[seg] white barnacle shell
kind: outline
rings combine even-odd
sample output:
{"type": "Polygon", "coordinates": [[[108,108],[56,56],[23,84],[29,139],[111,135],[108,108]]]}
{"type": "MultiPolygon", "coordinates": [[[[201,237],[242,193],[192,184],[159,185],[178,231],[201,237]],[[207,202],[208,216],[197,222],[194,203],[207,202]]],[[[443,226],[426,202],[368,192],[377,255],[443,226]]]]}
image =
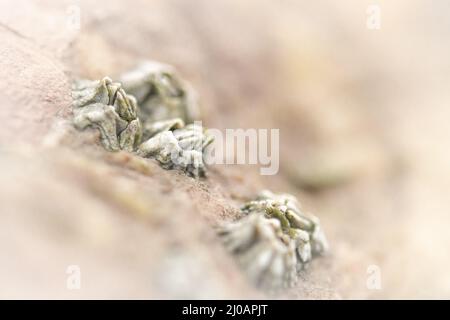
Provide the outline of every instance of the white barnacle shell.
{"type": "Polygon", "coordinates": [[[108,77],[98,80],[79,80],[74,83],[72,94],[73,99],[74,125],[81,130],[90,127],[97,128],[101,134],[101,142],[106,149],[111,151],[124,150],[131,152],[135,151],[141,156],[155,158],[165,169],[178,168],[194,176],[203,176],[205,172],[205,166],[203,162],[203,154],[206,147],[214,140],[201,126],[194,124],[184,125],[195,120],[198,115],[195,94],[191,87],[179,77],[173,67],[156,62],[147,61],[136,68],[122,75],[121,82],[114,82],[108,77]]]}
{"type": "Polygon", "coordinates": [[[110,98],[109,91],[107,87],[108,85],[112,84],[112,80],[106,76],[104,79],[98,80],[90,81],[92,80],[79,80],[74,82],[72,89],[73,107],[78,108],[95,103],[99,103],[107,105],[109,104],[110,98]]]}
{"type": "Polygon", "coordinates": [[[119,144],[117,136],[117,124],[120,123],[124,126],[123,122],[117,114],[112,106],[99,103],[94,103],[82,108],[74,110],[74,124],[77,129],[82,130],[89,126],[95,127],[99,129],[102,143],[106,149],[113,151],[119,150],[119,144]]]}
{"type": "Polygon", "coordinates": [[[133,151],[139,143],[141,135],[141,127],[139,119],[137,119],[137,108],[136,99],[124,91],[120,83],[114,82],[107,76],[100,80],[80,80],[75,82],[73,87],[72,96],[74,100],[72,104],[74,116],[74,124],[77,129],[82,130],[88,127],[95,127],[100,131],[102,144],[107,150],[116,151],[121,149],[129,151],[133,151]]]}
{"type": "Polygon", "coordinates": [[[153,137],[155,135],[160,132],[167,131],[171,131],[182,128],[186,125],[185,124],[183,120],[179,118],[175,118],[173,119],[165,120],[149,123],[146,124],[143,129],[143,133],[146,139],[153,137]]]}
{"type": "Polygon", "coordinates": [[[312,256],[312,252],[311,248],[310,237],[307,232],[300,229],[291,229],[292,234],[291,236],[295,245],[296,252],[298,260],[297,270],[299,270],[311,260],[312,256]]]}
{"type": "Polygon", "coordinates": [[[328,243],[325,235],[320,225],[319,219],[313,215],[302,211],[299,201],[293,195],[287,194],[276,194],[266,190],[261,191],[256,198],[256,199],[245,204],[242,209],[245,213],[259,212],[262,213],[269,217],[275,217],[279,219],[283,226],[286,233],[293,234],[295,230],[301,230],[307,232],[309,236],[309,249],[313,255],[322,254],[328,250],[328,243]]]}
{"type": "Polygon", "coordinates": [[[174,67],[154,61],[144,61],[133,69],[122,74],[119,78],[125,90],[135,96],[140,106],[140,117],[144,125],[157,121],[165,120],[177,117],[182,119],[185,123],[190,123],[199,118],[199,109],[197,99],[197,95],[191,86],[179,77],[174,67]]]}
{"type": "Polygon", "coordinates": [[[231,223],[227,226],[222,228],[221,233],[228,248],[236,255],[237,259],[256,284],[284,285],[294,283],[297,276],[297,272],[305,268],[315,255],[325,253],[328,249],[328,244],[320,225],[319,219],[313,215],[303,213],[300,209],[300,204],[294,196],[287,194],[275,194],[266,190],[258,195],[255,200],[247,202],[241,209],[245,216],[236,222],[231,223]]]}
{"type": "Polygon", "coordinates": [[[300,211],[301,206],[299,202],[296,197],[290,194],[276,194],[268,190],[262,190],[257,196],[256,200],[265,201],[272,203],[277,203],[280,205],[285,205],[289,208],[293,209],[295,211],[300,211]]]}
{"type": "Polygon", "coordinates": [[[138,149],[138,155],[145,157],[152,157],[159,161],[163,167],[169,169],[174,168],[178,168],[194,176],[201,176],[205,174],[205,166],[203,160],[203,153],[205,149],[212,141],[212,137],[208,136],[203,128],[197,125],[190,125],[183,127],[183,121],[177,118],[176,119],[166,120],[155,122],[148,130],[152,133],[152,137],[140,145],[138,149]]]}
{"type": "Polygon", "coordinates": [[[150,86],[155,77],[165,73],[173,74],[175,70],[172,66],[155,61],[151,61],[147,60],[142,62],[132,69],[122,74],[119,79],[124,85],[127,90],[133,93],[140,102],[144,100],[149,90],[148,86],[150,86]]]}
{"type": "Polygon", "coordinates": [[[234,254],[240,266],[242,267],[249,278],[256,285],[268,289],[277,289],[284,287],[292,286],[297,281],[297,257],[294,244],[283,234],[279,221],[274,219],[267,219],[258,214],[251,214],[235,222],[228,223],[220,228],[219,232],[227,249],[234,254]]]}
{"type": "Polygon", "coordinates": [[[172,159],[177,158],[182,151],[178,144],[177,140],[174,136],[172,131],[165,131],[160,133],[149,139],[140,145],[138,149],[138,155],[145,157],[153,157],[158,161],[164,166],[170,167],[172,163],[172,159]]]}
{"type": "Polygon", "coordinates": [[[322,229],[318,218],[314,216],[314,228],[311,234],[311,244],[312,252],[315,254],[321,254],[325,253],[329,250],[329,246],[328,241],[322,229]]]}

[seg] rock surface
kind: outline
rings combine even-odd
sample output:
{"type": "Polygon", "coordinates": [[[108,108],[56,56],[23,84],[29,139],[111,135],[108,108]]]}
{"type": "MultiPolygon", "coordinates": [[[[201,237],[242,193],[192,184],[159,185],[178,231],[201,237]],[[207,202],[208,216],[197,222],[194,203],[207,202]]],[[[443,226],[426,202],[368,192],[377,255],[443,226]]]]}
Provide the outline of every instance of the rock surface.
{"type": "Polygon", "coordinates": [[[450,157],[447,147],[450,135],[444,120],[448,115],[448,76],[439,71],[448,67],[449,46],[439,42],[439,31],[448,35],[450,29],[436,13],[444,1],[425,11],[417,0],[382,5],[389,18],[377,34],[364,28],[365,5],[327,6],[323,2],[215,1],[139,1],[37,1],[15,0],[0,3],[0,68],[2,72],[0,118],[0,204],[0,298],[257,298],[269,296],[252,287],[215,236],[214,225],[237,217],[240,204],[263,188],[295,194],[308,209],[320,217],[331,246],[331,255],[313,262],[297,286],[275,297],[304,299],[450,297],[447,248],[450,171],[446,162],[450,157]],[[100,148],[96,132],[76,132],[71,128],[70,83],[77,77],[97,79],[107,75],[114,77],[142,59],[153,59],[174,65],[199,93],[205,125],[218,128],[281,128],[280,152],[281,170],[277,176],[261,177],[254,166],[212,167],[207,180],[194,180],[179,172],[162,170],[156,163],[123,152],[109,153],[100,148]],[[82,290],[67,290],[68,266],[80,266],[82,290]],[[382,290],[372,290],[366,285],[373,265],[381,269],[382,290]],[[424,18],[428,22],[423,31],[409,22],[424,18]]]}

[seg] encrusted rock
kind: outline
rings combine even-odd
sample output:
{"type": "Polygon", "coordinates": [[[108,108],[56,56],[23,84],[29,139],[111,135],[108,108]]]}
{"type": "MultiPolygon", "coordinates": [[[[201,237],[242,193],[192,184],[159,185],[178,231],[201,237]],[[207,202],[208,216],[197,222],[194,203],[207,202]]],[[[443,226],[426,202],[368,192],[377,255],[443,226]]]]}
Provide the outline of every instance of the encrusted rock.
{"type": "Polygon", "coordinates": [[[138,154],[144,157],[152,157],[159,161],[164,168],[168,169],[177,168],[182,170],[193,176],[205,176],[205,167],[203,159],[203,153],[205,149],[213,140],[202,127],[196,124],[192,124],[185,126],[181,119],[172,119],[174,120],[162,121],[154,123],[151,130],[153,135],[150,139],[140,145],[138,150],[138,154]]]}
{"type": "Polygon", "coordinates": [[[119,79],[126,91],[135,96],[140,107],[139,112],[139,117],[143,124],[144,134],[144,139],[149,138],[148,127],[157,121],[180,118],[188,125],[199,118],[199,110],[196,93],[190,85],[179,77],[175,69],[171,66],[153,61],[145,61],[133,69],[121,75],[119,79]]]}
{"type": "Polygon", "coordinates": [[[203,160],[203,153],[205,149],[213,140],[199,124],[191,123],[197,115],[198,110],[194,92],[187,83],[179,79],[172,67],[154,62],[146,62],[136,69],[124,74],[121,78],[121,82],[114,82],[108,77],[95,81],[85,80],[77,81],[74,85],[72,94],[73,98],[74,126],[81,130],[90,127],[98,128],[103,146],[110,151],[124,150],[134,152],[141,156],[155,158],[166,169],[180,169],[195,177],[205,175],[205,166],[203,160]],[[137,100],[129,91],[136,95],[137,100]]]}
{"type": "Polygon", "coordinates": [[[120,83],[113,82],[110,78],[106,77],[101,80],[95,81],[84,80],[75,82],[72,93],[73,99],[74,125],[79,129],[84,129],[89,126],[98,128],[100,130],[102,143],[105,148],[111,151],[123,150],[132,151],[136,148],[140,141],[141,135],[141,128],[139,120],[137,117],[137,106],[135,98],[124,91],[120,83]]]}
{"type": "Polygon", "coordinates": [[[238,262],[246,272],[251,280],[258,286],[270,289],[293,286],[297,279],[297,273],[305,267],[314,256],[325,253],[328,249],[328,244],[317,217],[303,213],[297,200],[294,196],[287,194],[276,195],[269,191],[262,191],[256,199],[245,204],[241,209],[244,215],[240,220],[226,224],[220,228],[219,232],[227,248],[235,255],[238,262]]]}

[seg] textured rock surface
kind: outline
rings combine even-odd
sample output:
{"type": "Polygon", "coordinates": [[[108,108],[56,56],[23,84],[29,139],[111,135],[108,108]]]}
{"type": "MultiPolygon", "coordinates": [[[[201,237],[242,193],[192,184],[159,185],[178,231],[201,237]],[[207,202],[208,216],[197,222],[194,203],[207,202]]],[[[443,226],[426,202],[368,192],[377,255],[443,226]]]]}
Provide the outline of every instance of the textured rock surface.
{"type": "Polygon", "coordinates": [[[238,206],[262,188],[293,193],[320,218],[330,240],[332,255],[314,261],[296,286],[280,296],[292,298],[312,298],[449,297],[448,254],[448,186],[450,181],[448,143],[448,77],[445,73],[450,48],[439,40],[450,32],[445,18],[438,15],[445,2],[440,0],[429,10],[417,2],[399,1],[395,6],[385,3],[383,9],[388,16],[378,34],[365,29],[365,5],[356,1],[348,7],[290,1],[195,1],[127,1],[125,15],[122,1],[37,1],[15,0],[0,3],[0,96],[0,204],[0,298],[255,298],[265,296],[250,286],[211,229],[216,223],[236,217],[238,206]],[[98,78],[118,75],[141,59],[155,59],[175,66],[197,89],[206,126],[221,128],[281,128],[281,173],[274,177],[261,177],[254,167],[213,167],[207,181],[197,181],[175,171],[164,171],[153,160],[145,160],[123,153],[106,153],[99,145],[96,133],[79,133],[66,129],[63,120],[70,118],[70,83],[75,77],[98,78]],[[67,266],[80,265],[82,274],[82,290],[66,290],[67,266]],[[381,267],[382,290],[367,290],[367,271],[369,265],[381,267]],[[80,30],[71,24],[74,5],[81,10],[80,30]]]}

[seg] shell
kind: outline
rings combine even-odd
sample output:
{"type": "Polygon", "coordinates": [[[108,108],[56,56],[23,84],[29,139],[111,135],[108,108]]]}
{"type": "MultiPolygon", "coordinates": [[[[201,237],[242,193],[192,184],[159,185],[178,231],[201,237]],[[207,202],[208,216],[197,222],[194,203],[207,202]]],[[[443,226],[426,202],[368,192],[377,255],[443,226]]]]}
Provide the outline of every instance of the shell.
{"type": "Polygon", "coordinates": [[[138,147],[138,154],[143,157],[151,157],[159,161],[164,168],[169,169],[177,168],[182,170],[195,177],[201,176],[205,176],[205,166],[203,160],[203,153],[206,148],[213,140],[200,125],[192,124],[184,127],[181,119],[174,119],[154,123],[152,130],[152,137],[138,147]]]}
{"type": "Polygon", "coordinates": [[[328,243],[317,218],[311,215],[306,215],[301,212],[299,203],[294,196],[286,194],[274,194],[266,190],[257,195],[256,199],[245,204],[241,209],[243,217],[237,221],[228,223],[219,228],[219,233],[226,247],[235,257],[254,284],[259,287],[274,289],[292,286],[297,282],[297,272],[305,268],[314,256],[325,253],[328,249],[328,243]]]}
{"type": "Polygon", "coordinates": [[[199,118],[199,109],[197,95],[191,86],[179,77],[175,69],[171,66],[153,61],[144,61],[135,68],[121,75],[119,79],[126,91],[135,96],[140,107],[139,116],[143,124],[144,132],[144,139],[150,138],[147,131],[147,127],[158,121],[179,118],[188,124],[199,118]]]}
{"type": "Polygon", "coordinates": [[[219,229],[219,233],[226,247],[235,257],[250,280],[258,286],[267,289],[277,289],[294,285],[297,280],[297,256],[295,252],[295,245],[282,231],[280,222],[275,219],[268,219],[258,214],[251,214],[235,222],[229,223],[223,226],[219,229]]]}
{"type": "Polygon", "coordinates": [[[311,255],[319,255],[328,251],[328,242],[324,233],[320,225],[320,221],[316,216],[302,211],[300,203],[293,195],[287,194],[275,194],[267,190],[264,190],[259,193],[255,200],[248,202],[242,208],[243,213],[249,213],[256,212],[264,215],[269,218],[276,218],[280,220],[284,232],[288,234],[294,234],[299,230],[307,232],[310,238],[311,248],[311,255]]]}
{"type": "Polygon", "coordinates": [[[160,63],[147,61],[136,68],[120,76],[122,82],[114,82],[108,77],[96,81],[82,80],[75,82],[72,93],[73,98],[74,126],[82,131],[88,127],[95,127],[100,131],[102,145],[109,151],[125,150],[131,152],[136,152],[139,156],[155,158],[164,168],[169,169],[175,168],[180,169],[195,177],[205,176],[205,166],[203,162],[203,153],[205,149],[213,140],[199,124],[185,124],[193,121],[198,114],[198,109],[194,92],[187,83],[180,79],[172,67],[160,63]],[[128,92],[136,94],[137,98],[128,92]]]}
{"type": "Polygon", "coordinates": [[[82,80],[75,83],[72,92],[73,101],[74,123],[75,127],[82,130],[88,127],[94,127],[99,129],[103,146],[108,150],[115,151],[122,149],[129,151],[133,151],[140,142],[141,134],[141,126],[137,114],[137,106],[136,99],[124,91],[120,83],[114,82],[110,78],[106,77],[96,81],[82,80]]]}

